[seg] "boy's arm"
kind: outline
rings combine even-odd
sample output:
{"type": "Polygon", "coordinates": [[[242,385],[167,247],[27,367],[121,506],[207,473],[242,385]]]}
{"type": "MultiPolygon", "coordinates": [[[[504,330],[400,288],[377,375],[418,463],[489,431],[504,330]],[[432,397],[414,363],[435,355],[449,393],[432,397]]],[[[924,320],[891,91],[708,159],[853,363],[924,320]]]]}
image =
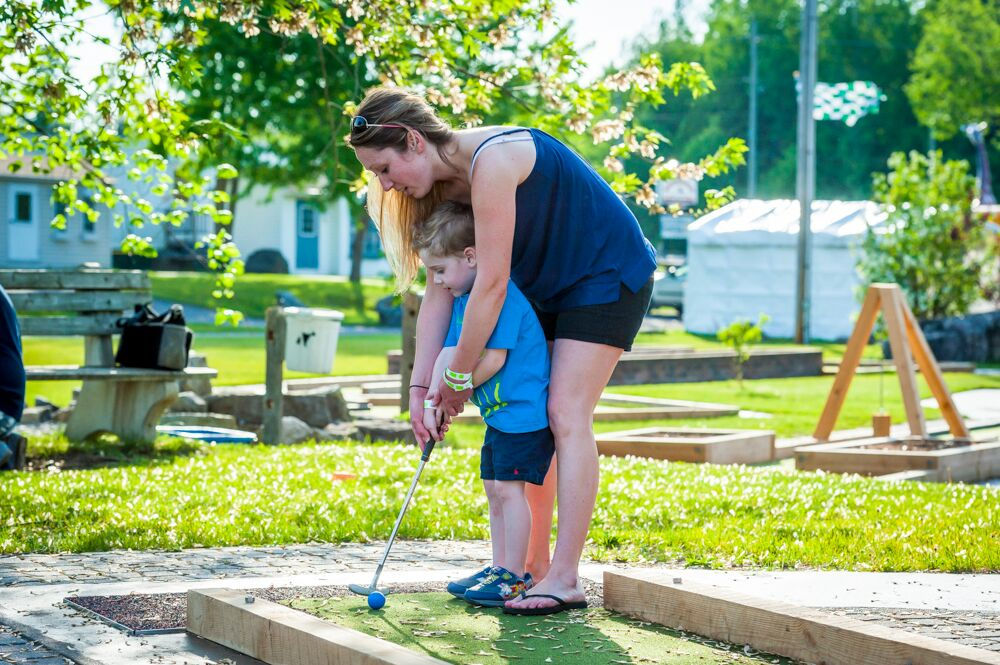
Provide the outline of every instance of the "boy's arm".
{"type": "Polygon", "coordinates": [[[506,360],[507,354],[507,349],[487,348],[473,370],[472,381],[474,386],[478,387],[493,377],[503,366],[506,360]]]}

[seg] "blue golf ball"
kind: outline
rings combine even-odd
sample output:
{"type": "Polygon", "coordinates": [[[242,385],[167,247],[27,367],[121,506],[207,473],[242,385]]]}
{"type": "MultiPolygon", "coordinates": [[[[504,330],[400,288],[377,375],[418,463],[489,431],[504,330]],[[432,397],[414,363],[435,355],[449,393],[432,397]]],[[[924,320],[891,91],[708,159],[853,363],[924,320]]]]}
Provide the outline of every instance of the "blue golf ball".
{"type": "Polygon", "coordinates": [[[375,591],[368,595],[368,606],[373,610],[380,610],[385,604],[385,596],[381,592],[375,591]]]}

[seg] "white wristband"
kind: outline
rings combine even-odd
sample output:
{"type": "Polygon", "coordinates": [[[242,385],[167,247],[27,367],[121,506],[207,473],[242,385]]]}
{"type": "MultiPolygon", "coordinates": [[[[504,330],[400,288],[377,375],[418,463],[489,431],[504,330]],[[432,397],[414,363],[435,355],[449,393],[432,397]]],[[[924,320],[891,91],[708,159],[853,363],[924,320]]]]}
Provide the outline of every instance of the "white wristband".
{"type": "Polygon", "coordinates": [[[437,410],[437,406],[434,406],[433,401],[429,399],[425,399],[424,402],[424,409],[437,410]]]}

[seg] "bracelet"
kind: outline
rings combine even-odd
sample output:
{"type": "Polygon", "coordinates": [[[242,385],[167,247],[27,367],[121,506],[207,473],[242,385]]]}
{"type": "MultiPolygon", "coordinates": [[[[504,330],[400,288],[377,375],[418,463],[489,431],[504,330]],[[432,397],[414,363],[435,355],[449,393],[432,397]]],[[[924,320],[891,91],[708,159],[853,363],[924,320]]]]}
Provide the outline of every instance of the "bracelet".
{"type": "Polygon", "coordinates": [[[424,402],[424,409],[437,410],[437,406],[434,406],[433,401],[429,399],[425,399],[424,402]]]}
{"type": "Polygon", "coordinates": [[[409,387],[410,391],[414,388],[428,389],[429,391],[429,386],[425,386],[417,384],[410,384],[409,387]]]}
{"type": "Polygon", "coordinates": [[[473,388],[473,385],[471,377],[466,380],[462,383],[457,383],[453,381],[446,375],[443,378],[444,383],[449,387],[456,392],[461,392],[473,388]]]}
{"type": "Polygon", "coordinates": [[[444,371],[444,375],[446,379],[450,379],[454,381],[463,383],[471,380],[472,376],[472,372],[466,373],[462,373],[452,370],[447,366],[444,371]]]}

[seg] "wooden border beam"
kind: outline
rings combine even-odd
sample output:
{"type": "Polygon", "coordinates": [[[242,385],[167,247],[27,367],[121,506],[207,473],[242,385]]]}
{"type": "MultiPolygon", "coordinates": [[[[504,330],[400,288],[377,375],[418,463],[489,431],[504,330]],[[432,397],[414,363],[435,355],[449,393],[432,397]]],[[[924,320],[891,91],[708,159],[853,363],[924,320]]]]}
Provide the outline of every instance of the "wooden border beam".
{"type": "Polygon", "coordinates": [[[625,573],[606,571],[604,575],[604,603],[606,608],[630,616],[735,644],[748,644],[756,649],[808,662],[837,665],[1000,665],[1000,653],[980,649],[807,608],[744,594],[727,589],[683,581],[677,584],[672,572],[652,571],[625,573]]]}
{"type": "Polygon", "coordinates": [[[257,598],[251,603],[245,602],[248,592],[220,589],[188,590],[187,631],[272,665],[422,665],[446,665],[442,661],[381,639],[340,626],[286,606],[257,598]]]}

